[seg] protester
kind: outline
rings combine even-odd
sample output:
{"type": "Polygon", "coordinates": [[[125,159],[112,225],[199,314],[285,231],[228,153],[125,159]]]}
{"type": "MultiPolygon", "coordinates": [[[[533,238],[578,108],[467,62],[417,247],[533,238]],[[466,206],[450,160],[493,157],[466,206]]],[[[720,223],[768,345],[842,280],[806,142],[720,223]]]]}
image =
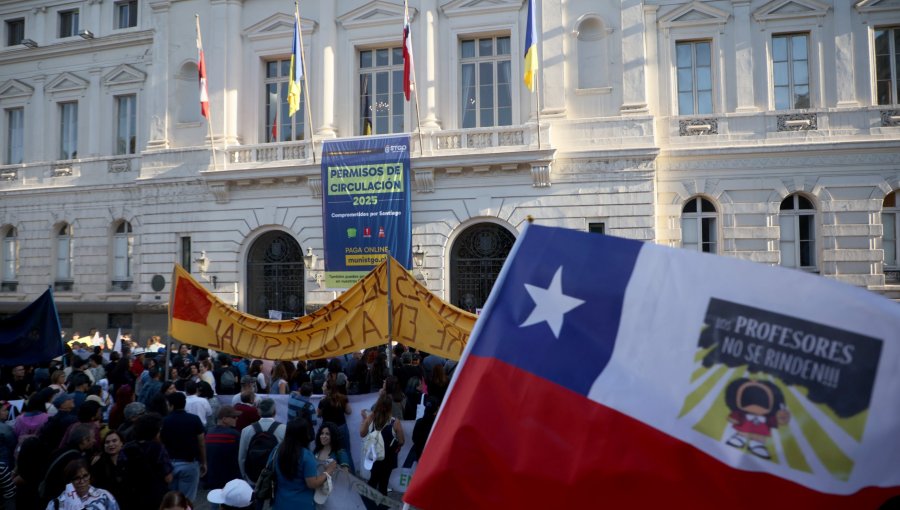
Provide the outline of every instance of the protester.
{"type": "Polygon", "coordinates": [[[224,405],[218,411],[216,424],[207,432],[205,439],[208,463],[208,468],[204,484],[206,489],[221,489],[228,481],[242,477],[238,461],[240,441],[240,434],[235,426],[238,417],[241,413],[229,405],[224,405]]]}
{"type": "Polygon", "coordinates": [[[90,426],[94,436],[94,447],[100,444],[100,426],[102,410],[100,404],[94,401],[87,401],[77,410],[77,422],[68,427],[58,445],[60,448],[69,442],[69,438],[74,428],[80,424],[85,424],[90,426]]]}
{"type": "MultiPolygon", "coordinates": [[[[363,419],[359,431],[360,437],[364,437],[373,431],[380,431],[384,442],[384,460],[375,460],[371,466],[367,465],[367,460],[363,458],[364,466],[372,472],[367,484],[387,496],[388,484],[391,472],[398,466],[398,454],[404,442],[404,435],[401,423],[392,417],[393,400],[389,395],[381,394],[378,399],[371,414],[364,408],[361,413],[363,419]]],[[[375,505],[370,499],[362,498],[367,510],[372,510],[376,508],[383,508],[383,505],[375,505]]]]}
{"type": "Polygon", "coordinates": [[[420,459],[425,447],[426,443],[434,424],[439,405],[436,399],[430,396],[425,398],[424,411],[423,417],[417,420],[414,427],[412,437],[413,444],[412,449],[416,459],[420,459]]]}
{"type": "Polygon", "coordinates": [[[289,388],[287,372],[283,363],[277,363],[274,368],[269,393],[274,395],[283,394],[287,394],[289,388]]]}
{"type": "Polygon", "coordinates": [[[241,394],[241,400],[233,407],[241,413],[236,425],[238,430],[242,431],[248,426],[259,421],[260,419],[260,415],[257,408],[253,403],[253,399],[255,398],[255,394],[241,394]]]}
{"type": "Polygon", "coordinates": [[[206,381],[201,380],[198,384],[198,396],[206,400],[210,407],[210,413],[207,419],[207,426],[209,427],[215,424],[215,418],[221,405],[212,388],[206,381]]]}
{"type": "Polygon", "coordinates": [[[350,455],[350,443],[349,428],[347,425],[346,417],[352,413],[352,409],[347,396],[342,393],[338,390],[334,381],[327,381],[325,397],[321,400],[317,409],[317,415],[321,418],[322,422],[331,422],[337,427],[338,433],[337,437],[333,439],[338,447],[347,451],[351,470],[355,469],[352,453],[350,455]]]}
{"type": "Polygon", "coordinates": [[[232,365],[232,359],[225,353],[219,355],[219,361],[221,366],[214,371],[215,381],[214,387],[219,395],[232,395],[238,392],[238,382],[241,377],[240,371],[232,365]]]}
{"type": "Polygon", "coordinates": [[[299,417],[305,418],[310,426],[310,436],[314,436],[313,432],[318,423],[318,416],[316,410],[316,406],[311,402],[312,386],[310,382],[305,382],[300,387],[299,391],[291,392],[288,402],[287,416],[289,421],[299,417]]]}
{"type": "Polygon", "coordinates": [[[11,404],[6,401],[0,401],[0,462],[8,465],[12,465],[14,453],[17,446],[17,437],[12,426],[7,423],[10,414],[11,404]]]}
{"type": "Polygon", "coordinates": [[[307,434],[308,426],[301,417],[288,423],[284,439],[278,448],[274,459],[276,478],[276,491],[272,510],[312,510],[316,507],[313,498],[315,489],[326,483],[327,478],[337,469],[337,462],[329,462],[322,474],[317,474],[317,464],[314,456],[307,446],[311,440],[307,434]]]}
{"type": "Polygon", "coordinates": [[[253,398],[250,400],[250,404],[257,405],[258,403],[256,380],[257,379],[248,375],[240,378],[241,387],[240,392],[234,395],[231,400],[231,404],[234,405],[244,400],[243,396],[249,394],[253,398]]]}
{"type": "Polygon", "coordinates": [[[108,424],[111,429],[118,429],[122,424],[125,421],[124,410],[127,405],[134,401],[134,393],[130,385],[125,384],[116,390],[115,398],[109,413],[108,424]]]}
{"type": "Polygon", "coordinates": [[[207,400],[197,395],[198,391],[198,385],[194,381],[188,380],[185,384],[186,401],[185,410],[189,413],[196,415],[205,427],[207,426],[207,417],[212,415],[212,408],[207,400]]]}
{"type": "Polygon", "coordinates": [[[337,427],[333,423],[324,422],[316,435],[313,452],[321,473],[324,467],[331,461],[336,461],[339,466],[349,468],[350,464],[349,456],[347,450],[339,447],[334,440],[338,437],[337,427]]]}
{"type": "Polygon", "coordinates": [[[119,506],[112,494],[105,490],[91,485],[91,476],[88,469],[87,464],[83,459],[71,461],[65,468],[65,479],[68,484],[56,498],[48,503],[47,510],[73,509],[90,510],[119,510],[119,506]]]}
{"type": "Polygon", "coordinates": [[[134,426],[134,441],[127,442],[123,449],[125,464],[125,486],[140,489],[127,491],[123,507],[128,510],[157,510],[163,497],[169,489],[169,484],[173,478],[173,467],[166,449],[159,441],[162,419],[158,414],[150,413],[139,417],[134,426]]]}
{"type": "Polygon", "coordinates": [[[392,376],[385,377],[381,393],[389,396],[392,400],[392,416],[398,420],[402,420],[407,397],[401,389],[397,378],[392,376]]]}
{"type": "Polygon", "coordinates": [[[88,424],[81,423],[76,425],[70,434],[68,443],[54,452],[51,456],[39,493],[42,505],[49,501],[64,489],[66,481],[64,471],[69,462],[82,459],[87,460],[93,449],[95,442],[93,428],[88,424]]]}
{"type": "Polygon", "coordinates": [[[442,402],[449,386],[449,379],[446,374],[443,363],[435,363],[430,372],[430,377],[427,381],[428,389],[428,394],[438,400],[438,402],[442,402]]]}
{"type": "Polygon", "coordinates": [[[199,376],[202,381],[208,383],[214,392],[216,389],[216,380],[214,376],[213,370],[213,366],[212,361],[208,359],[200,360],[199,367],[199,376]]]}
{"type": "Polygon", "coordinates": [[[57,414],[51,417],[44,426],[39,433],[41,440],[51,448],[57,447],[60,443],[65,433],[69,426],[78,421],[76,414],[73,411],[75,407],[74,398],[69,394],[62,394],[54,399],[53,404],[58,410],[57,414]]]}
{"type": "Polygon", "coordinates": [[[160,381],[160,372],[155,365],[155,361],[150,360],[148,367],[146,380],[139,382],[139,387],[137,400],[145,405],[145,406],[150,407],[150,401],[162,390],[162,384],[160,381]]]}
{"type": "Polygon", "coordinates": [[[263,398],[259,404],[259,413],[261,417],[259,421],[243,429],[241,433],[238,459],[242,477],[252,485],[254,485],[259,474],[264,466],[272,447],[282,442],[285,435],[285,425],[276,421],[275,416],[276,410],[274,401],[269,398],[263,398]],[[270,438],[264,443],[265,434],[274,436],[275,444],[271,444],[270,438]],[[267,448],[269,452],[264,452],[267,448]]]}
{"type": "Polygon", "coordinates": [[[199,479],[205,475],[207,470],[207,463],[205,443],[205,434],[206,428],[196,415],[186,412],[185,408],[186,398],[184,394],[176,392],[167,396],[172,411],[164,419],[161,432],[161,441],[168,451],[173,467],[173,478],[170,489],[182,492],[190,499],[195,499],[199,484],[199,479]]]}
{"type": "Polygon", "coordinates": [[[139,402],[131,402],[124,408],[124,422],[117,430],[126,444],[134,439],[133,429],[137,420],[146,413],[146,406],[139,402]]]}
{"type": "Polygon", "coordinates": [[[252,362],[248,371],[248,374],[256,379],[257,387],[259,391],[268,392],[269,386],[269,379],[266,373],[263,369],[263,361],[258,359],[252,362]]]}
{"type": "Polygon", "coordinates": [[[90,470],[94,485],[108,491],[119,501],[124,501],[125,491],[129,489],[124,486],[125,474],[122,449],[124,445],[121,435],[115,431],[110,431],[105,437],[103,443],[103,451],[95,455],[91,461],[90,470]]]}

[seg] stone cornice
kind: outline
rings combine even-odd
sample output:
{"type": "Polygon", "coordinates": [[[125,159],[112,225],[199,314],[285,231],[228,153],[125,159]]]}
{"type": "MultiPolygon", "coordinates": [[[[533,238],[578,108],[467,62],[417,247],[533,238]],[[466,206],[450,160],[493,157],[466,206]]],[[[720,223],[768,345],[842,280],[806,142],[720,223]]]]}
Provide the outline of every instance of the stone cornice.
{"type": "Polygon", "coordinates": [[[117,50],[125,47],[143,45],[152,45],[154,34],[154,30],[143,30],[100,37],[88,40],[77,38],[45,45],[33,49],[22,46],[18,46],[0,50],[0,66],[26,62],[33,62],[37,60],[73,56],[80,56],[88,53],[109,50],[117,50]]]}

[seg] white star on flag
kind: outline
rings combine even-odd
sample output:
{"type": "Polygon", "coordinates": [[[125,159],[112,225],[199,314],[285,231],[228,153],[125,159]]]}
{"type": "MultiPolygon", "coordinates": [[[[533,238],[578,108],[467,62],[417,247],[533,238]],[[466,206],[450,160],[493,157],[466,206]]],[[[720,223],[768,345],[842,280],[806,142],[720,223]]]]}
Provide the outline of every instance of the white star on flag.
{"type": "Polygon", "coordinates": [[[583,304],[586,301],[563,294],[561,286],[562,265],[557,270],[550,284],[546,289],[528,284],[523,285],[535,303],[535,307],[525,321],[518,327],[524,327],[546,322],[558,340],[563,321],[563,317],[566,313],[583,304]]]}

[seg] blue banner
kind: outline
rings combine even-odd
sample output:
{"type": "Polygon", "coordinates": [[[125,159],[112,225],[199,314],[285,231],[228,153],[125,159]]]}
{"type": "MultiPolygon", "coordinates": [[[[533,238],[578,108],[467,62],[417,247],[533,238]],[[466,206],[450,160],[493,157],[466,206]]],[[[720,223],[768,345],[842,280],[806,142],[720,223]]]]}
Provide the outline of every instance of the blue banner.
{"type": "Polygon", "coordinates": [[[323,212],[325,265],[325,287],[338,289],[350,287],[385,259],[388,252],[406,268],[411,267],[410,135],[392,136],[324,141],[322,156],[323,212]]]}
{"type": "Polygon", "coordinates": [[[7,366],[13,366],[21,364],[34,364],[47,361],[63,354],[64,350],[61,334],[61,329],[55,304],[49,288],[45,293],[24,309],[13,316],[0,320],[0,365],[7,366]]]}

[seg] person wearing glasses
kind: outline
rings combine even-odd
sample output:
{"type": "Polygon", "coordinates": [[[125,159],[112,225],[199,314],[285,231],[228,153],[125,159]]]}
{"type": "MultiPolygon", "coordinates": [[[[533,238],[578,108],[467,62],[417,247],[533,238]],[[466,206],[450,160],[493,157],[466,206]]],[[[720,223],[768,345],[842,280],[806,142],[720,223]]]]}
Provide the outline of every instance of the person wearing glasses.
{"type": "Polygon", "coordinates": [[[76,508],[84,510],[119,510],[119,506],[113,496],[106,490],[91,486],[91,477],[86,460],[78,459],[67,464],[64,471],[64,475],[67,485],[61,494],[49,502],[46,510],[72,509],[76,508]]]}

